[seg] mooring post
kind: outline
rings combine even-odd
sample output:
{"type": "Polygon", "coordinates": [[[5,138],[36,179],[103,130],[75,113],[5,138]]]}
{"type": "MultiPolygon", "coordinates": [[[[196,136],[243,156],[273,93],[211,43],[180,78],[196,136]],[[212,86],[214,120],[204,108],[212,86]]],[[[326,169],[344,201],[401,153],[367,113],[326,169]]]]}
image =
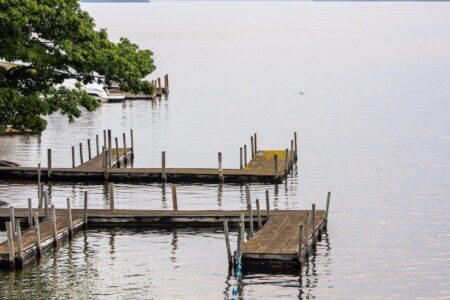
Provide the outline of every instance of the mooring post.
{"type": "Polygon", "coordinates": [[[88,191],[84,191],[84,209],[83,213],[84,227],[87,228],[88,222],[88,191]]]}
{"type": "Polygon", "coordinates": [[[40,257],[41,253],[41,249],[40,234],[39,217],[39,216],[38,212],[35,212],[34,215],[35,231],[36,243],[37,253],[37,257],[40,257]]]}
{"type": "Polygon", "coordinates": [[[245,143],[244,148],[244,167],[248,166],[247,165],[247,146],[245,143]]]}
{"type": "Polygon", "coordinates": [[[229,237],[229,232],[228,223],[227,219],[224,219],[223,222],[225,238],[227,254],[229,266],[230,268],[232,265],[232,256],[229,237]]]}
{"type": "Polygon", "coordinates": [[[73,146],[71,147],[72,157],[72,168],[75,168],[76,164],[75,166],[75,147],[73,146]]]}
{"type": "Polygon", "coordinates": [[[73,236],[73,231],[72,216],[71,207],[70,198],[68,198],[66,199],[67,203],[67,207],[68,221],[68,226],[69,238],[72,238],[73,236]]]}
{"type": "Polygon", "coordinates": [[[16,220],[16,231],[17,235],[18,251],[18,262],[19,266],[23,266],[23,248],[21,232],[20,224],[19,220],[16,220]]]}
{"type": "Polygon", "coordinates": [[[240,147],[240,169],[243,169],[243,149],[244,148],[240,147]]]}
{"type": "Polygon", "coordinates": [[[126,141],[126,137],[125,133],[122,133],[123,141],[123,145],[124,157],[124,161],[126,165],[128,161],[127,160],[127,154],[126,141]]]}
{"type": "Polygon", "coordinates": [[[294,159],[294,142],[295,141],[291,140],[291,149],[290,156],[291,166],[293,165],[294,159]]]}
{"type": "Polygon", "coordinates": [[[48,219],[49,215],[48,208],[48,192],[46,191],[43,192],[44,198],[44,205],[45,215],[45,219],[48,219]]]}
{"type": "Polygon", "coordinates": [[[170,93],[169,92],[169,76],[167,73],[165,76],[165,82],[166,94],[170,93]]]}
{"type": "Polygon", "coordinates": [[[316,236],[315,232],[316,226],[315,227],[316,215],[316,210],[314,202],[312,205],[312,221],[311,219],[312,227],[312,243],[314,247],[316,243],[316,236]]]}
{"type": "Polygon", "coordinates": [[[253,235],[254,230],[253,225],[253,215],[252,206],[251,202],[250,189],[248,184],[246,184],[246,195],[247,209],[249,217],[249,236],[252,237],[253,235]]]}
{"type": "Polygon", "coordinates": [[[48,149],[47,152],[48,167],[47,168],[47,175],[48,179],[50,179],[52,174],[52,170],[51,155],[51,149],[48,149]]]}
{"type": "Polygon", "coordinates": [[[38,176],[37,180],[38,184],[38,203],[42,202],[41,201],[42,195],[41,191],[42,193],[41,186],[41,163],[38,163],[38,170],[37,168],[38,176]]]}
{"type": "Polygon", "coordinates": [[[90,139],[87,139],[88,155],[88,160],[91,160],[92,158],[91,147],[91,143],[90,139]]]}
{"type": "Polygon", "coordinates": [[[262,227],[262,222],[261,218],[260,205],[259,199],[256,199],[257,216],[258,225],[258,229],[259,231],[262,227]]]}
{"type": "Polygon", "coordinates": [[[286,177],[289,172],[288,167],[289,169],[288,158],[288,148],[286,148],[285,151],[285,158],[284,163],[285,161],[284,168],[284,175],[285,173],[286,177]]]}
{"type": "Polygon", "coordinates": [[[102,146],[102,168],[105,168],[106,166],[106,155],[105,148],[106,150],[105,146],[102,146]]]}
{"type": "Polygon", "coordinates": [[[104,146],[103,152],[107,147],[107,135],[106,130],[103,130],[103,148],[104,146]]]}
{"type": "Polygon", "coordinates": [[[297,136],[297,132],[294,132],[294,142],[295,146],[294,151],[294,160],[297,161],[298,157],[297,136]]]}
{"type": "Polygon", "coordinates": [[[166,166],[166,152],[164,151],[162,151],[162,173],[161,175],[162,181],[166,182],[167,181],[166,166]]]}
{"type": "Polygon", "coordinates": [[[303,224],[300,224],[299,231],[299,249],[298,253],[299,259],[299,263],[302,264],[303,262],[303,254],[302,250],[303,244],[303,224]]]}
{"type": "Polygon", "coordinates": [[[254,151],[256,156],[257,150],[258,152],[257,148],[258,150],[257,143],[257,135],[258,134],[254,133],[254,151]]]}
{"type": "Polygon", "coordinates": [[[326,224],[325,222],[326,226],[327,226],[328,221],[329,209],[330,204],[331,192],[328,192],[327,195],[326,209],[325,218],[326,224]]]}
{"type": "Polygon", "coordinates": [[[28,198],[28,224],[30,228],[33,226],[32,211],[33,213],[32,206],[32,199],[30,198],[28,198]]]}
{"type": "Polygon", "coordinates": [[[99,142],[99,137],[97,133],[96,136],[96,155],[98,156],[100,154],[99,149],[100,149],[99,142]]]}
{"type": "Polygon", "coordinates": [[[241,213],[240,216],[239,226],[238,233],[237,247],[236,254],[238,261],[238,263],[240,263],[241,253],[244,242],[245,223],[244,218],[245,218],[244,213],[241,213]]]}
{"type": "Polygon", "coordinates": [[[58,234],[57,229],[56,216],[55,207],[52,203],[51,208],[51,215],[52,225],[53,239],[54,239],[53,243],[56,249],[58,246],[58,234]]]}
{"type": "Polygon", "coordinates": [[[110,205],[110,209],[112,212],[115,208],[115,188],[114,183],[109,183],[109,197],[110,205]]]}
{"type": "Polygon", "coordinates": [[[134,140],[133,129],[130,129],[131,146],[131,158],[134,159],[134,140]]]}
{"type": "Polygon", "coordinates": [[[13,236],[14,237],[16,236],[15,227],[15,213],[14,206],[10,206],[10,221],[12,225],[12,230],[11,228],[13,236]]]}
{"type": "Polygon", "coordinates": [[[109,155],[107,157],[108,167],[111,168],[112,154],[111,156],[112,150],[112,136],[111,129],[108,129],[108,146],[107,150],[109,155]]]}
{"type": "Polygon", "coordinates": [[[270,207],[269,192],[268,190],[265,191],[266,199],[266,204],[267,216],[267,220],[269,220],[270,216],[270,207]]]}
{"type": "Polygon", "coordinates": [[[174,184],[171,185],[172,194],[173,210],[176,211],[178,210],[177,201],[177,196],[176,185],[174,184]]]}
{"type": "Polygon", "coordinates": [[[253,158],[255,154],[254,151],[254,143],[253,136],[250,137],[251,145],[251,157],[253,158]]]}
{"type": "Polygon", "coordinates": [[[161,79],[159,76],[157,79],[158,84],[158,88],[161,89],[161,79]]]}
{"type": "MultiPolygon", "coordinates": [[[[116,158],[117,162],[116,163],[116,167],[120,167],[120,163],[119,148],[118,139],[119,138],[115,137],[116,154],[116,158]]],[[[126,155],[126,152],[123,154],[126,155]]]]}
{"type": "Polygon", "coordinates": [[[276,153],[274,156],[274,172],[275,182],[278,182],[279,177],[278,160],[278,156],[276,153]]]}
{"type": "Polygon", "coordinates": [[[108,149],[106,149],[104,150],[105,160],[104,177],[105,180],[108,180],[109,176],[109,163],[107,162],[110,162],[109,156],[110,158],[110,153],[108,149]]]}
{"type": "Polygon", "coordinates": [[[218,160],[219,176],[219,180],[220,182],[224,182],[224,178],[222,162],[222,153],[220,152],[218,152],[218,160]]]}
{"type": "Polygon", "coordinates": [[[44,199],[43,193],[44,189],[44,185],[45,184],[41,183],[39,188],[40,190],[40,196],[38,204],[38,208],[43,208],[44,204],[42,203],[44,202],[43,199],[44,201],[43,197],[44,199]]]}
{"type": "Polygon", "coordinates": [[[7,238],[8,248],[9,257],[8,255],[9,262],[9,265],[12,270],[15,266],[15,255],[14,236],[13,231],[14,223],[11,223],[11,221],[7,222],[6,223],[7,238]]]}
{"type": "Polygon", "coordinates": [[[80,160],[80,164],[81,166],[84,162],[83,155],[82,143],[79,143],[80,160]]]}
{"type": "Polygon", "coordinates": [[[308,232],[310,228],[310,213],[308,212],[306,212],[306,218],[304,230],[305,230],[305,250],[304,254],[307,255],[309,255],[309,241],[310,237],[308,233],[308,232]]]}
{"type": "Polygon", "coordinates": [[[240,216],[242,233],[241,236],[241,251],[242,249],[242,248],[245,242],[245,214],[243,213],[241,213],[240,216]]]}

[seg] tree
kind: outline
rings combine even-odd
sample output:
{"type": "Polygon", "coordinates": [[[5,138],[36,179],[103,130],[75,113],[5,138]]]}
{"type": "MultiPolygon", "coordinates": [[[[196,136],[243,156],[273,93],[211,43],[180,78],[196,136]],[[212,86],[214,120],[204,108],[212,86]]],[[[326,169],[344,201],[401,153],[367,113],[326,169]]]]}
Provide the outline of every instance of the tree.
{"type": "Polygon", "coordinates": [[[0,66],[0,133],[8,124],[19,130],[30,129],[36,132],[42,131],[46,126],[45,116],[57,112],[67,116],[70,122],[80,116],[83,108],[89,111],[95,110],[100,103],[79,88],[72,90],[56,86],[67,79],[74,78],[85,84],[94,80],[93,73],[104,76],[106,83],[117,82],[124,91],[151,93],[154,87],[143,78],[155,70],[151,50],[140,50],[138,46],[124,37],[117,43],[110,41],[105,29],[96,29],[94,21],[89,14],[81,9],[78,0],[0,0],[0,60],[10,62],[21,62],[11,67],[0,66]]]}

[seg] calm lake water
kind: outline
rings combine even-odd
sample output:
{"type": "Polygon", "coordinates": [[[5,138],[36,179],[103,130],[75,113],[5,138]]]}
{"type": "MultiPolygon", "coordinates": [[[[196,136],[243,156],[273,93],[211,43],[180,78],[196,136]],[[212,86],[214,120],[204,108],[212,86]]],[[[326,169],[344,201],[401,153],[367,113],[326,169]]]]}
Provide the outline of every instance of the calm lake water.
{"type": "MultiPolygon", "coordinates": [[[[277,186],[251,185],[253,197],[261,197],[268,188],[275,208],[309,208],[313,202],[323,209],[327,190],[332,192],[329,232],[300,276],[259,274],[245,275],[241,285],[242,299],[450,299],[450,104],[450,3],[230,2],[155,1],[147,4],[83,4],[101,27],[107,27],[113,40],[125,35],[142,47],[153,49],[158,70],[151,78],[169,73],[171,90],[169,99],[154,102],[140,101],[106,105],[69,125],[64,117],[57,115],[49,117],[48,129],[39,137],[0,137],[0,158],[16,160],[27,166],[46,162],[46,148],[53,148],[54,166],[71,166],[70,147],[110,128],[116,137],[133,127],[135,134],[136,166],[160,166],[160,151],[167,150],[168,166],[217,167],[217,151],[223,151],[224,167],[239,167],[239,146],[249,143],[250,134],[258,132],[260,148],[287,148],[293,131],[299,132],[300,155],[298,167],[287,183],[277,186]]],[[[0,298],[199,299],[220,299],[230,296],[230,289],[238,283],[228,274],[224,238],[221,230],[92,230],[78,235],[58,252],[46,254],[40,263],[14,273],[0,271],[0,298]]],[[[226,185],[179,185],[180,209],[244,209],[243,186],[226,185]]],[[[117,184],[116,208],[170,209],[170,194],[159,184],[117,184]]],[[[51,193],[51,202],[63,208],[66,197],[73,197],[73,206],[81,207],[83,190],[90,190],[93,207],[108,207],[105,185],[55,184],[47,188],[51,193]]],[[[18,207],[25,207],[27,197],[37,197],[35,184],[0,182],[0,198],[18,207]]]]}

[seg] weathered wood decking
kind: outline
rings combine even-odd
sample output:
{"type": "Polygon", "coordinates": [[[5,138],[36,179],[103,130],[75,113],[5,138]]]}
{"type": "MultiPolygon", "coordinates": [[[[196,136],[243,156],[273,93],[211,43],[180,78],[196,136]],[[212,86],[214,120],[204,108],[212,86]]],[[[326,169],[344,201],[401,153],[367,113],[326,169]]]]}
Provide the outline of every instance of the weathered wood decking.
{"type": "MultiPolygon", "coordinates": [[[[120,148],[116,149],[114,148],[110,150],[111,158],[111,166],[112,168],[124,166],[124,162],[131,160],[131,154],[132,148],[123,149],[125,148],[120,148]]],[[[82,164],[77,166],[72,169],[79,171],[93,171],[101,169],[104,169],[104,154],[102,151],[100,154],[87,161],[82,164]]]]}
{"type": "MultiPolygon", "coordinates": [[[[52,168],[50,178],[48,178],[48,168],[41,168],[43,178],[58,181],[102,181],[107,180],[115,182],[203,182],[216,183],[221,181],[221,170],[210,168],[112,168],[106,169],[102,167],[102,155],[98,155],[91,160],[76,168],[52,168]]],[[[223,169],[223,181],[230,183],[257,182],[281,182],[285,178],[292,167],[295,160],[293,152],[289,151],[286,159],[286,151],[268,150],[257,151],[255,155],[247,165],[242,169],[223,169]],[[275,170],[274,155],[276,154],[278,158],[278,168],[275,170]]],[[[36,180],[38,176],[38,169],[34,167],[0,167],[0,179],[21,179],[36,180]]],[[[115,149],[112,149],[111,159],[116,159],[115,149]]],[[[119,152],[123,154],[121,149],[119,147],[119,152]]]]}

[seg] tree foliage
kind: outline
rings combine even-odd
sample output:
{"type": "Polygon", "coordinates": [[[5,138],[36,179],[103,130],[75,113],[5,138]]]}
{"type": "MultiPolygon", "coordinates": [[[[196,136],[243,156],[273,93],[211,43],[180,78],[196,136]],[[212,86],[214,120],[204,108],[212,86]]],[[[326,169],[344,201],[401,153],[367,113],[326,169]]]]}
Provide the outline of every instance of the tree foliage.
{"type": "Polygon", "coordinates": [[[43,130],[46,125],[45,116],[58,111],[71,121],[80,116],[82,108],[92,112],[99,106],[98,102],[81,89],[71,90],[56,86],[69,78],[76,78],[81,84],[93,81],[93,71],[105,77],[107,83],[118,82],[122,90],[135,92],[150,92],[153,88],[150,83],[142,79],[155,69],[151,50],[140,50],[138,46],[124,37],[117,43],[110,41],[105,29],[96,30],[94,21],[89,14],[81,9],[78,0],[0,0],[0,61],[20,62],[20,65],[9,68],[0,66],[0,131],[10,124],[19,129],[43,130]]]}

